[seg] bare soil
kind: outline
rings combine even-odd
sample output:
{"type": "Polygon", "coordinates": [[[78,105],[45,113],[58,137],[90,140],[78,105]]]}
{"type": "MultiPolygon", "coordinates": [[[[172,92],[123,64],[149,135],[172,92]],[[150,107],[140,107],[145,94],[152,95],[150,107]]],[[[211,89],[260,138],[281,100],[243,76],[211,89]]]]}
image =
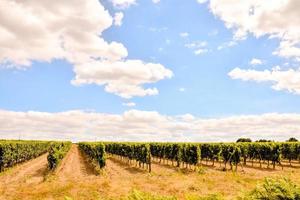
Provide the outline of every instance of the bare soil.
{"type": "Polygon", "coordinates": [[[70,150],[56,171],[55,175],[58,177],[58,181],[63,182],[73,181],[80,180],[84,179],[90,176],[94,176],[96,174],[95,173],[91,165],[88,164],[88,160],[84,157],[83,156],[76,145],[72,145],[71,149],[70,150]]]}
{"type": "Polygon", "coordinates": [[[21,190],[22,186],[26,186],[31,187],[40,183],[44,181],[44,177],[47,171],[47,155],[45,154],[35,159],[29,161],[23,164],[18,165],[11,169],[9,169],[1,174],[0,177],[0,199],[7,199],[7,196],[11,196],[13,194],[17,191],[23,192],[21,190]]]}

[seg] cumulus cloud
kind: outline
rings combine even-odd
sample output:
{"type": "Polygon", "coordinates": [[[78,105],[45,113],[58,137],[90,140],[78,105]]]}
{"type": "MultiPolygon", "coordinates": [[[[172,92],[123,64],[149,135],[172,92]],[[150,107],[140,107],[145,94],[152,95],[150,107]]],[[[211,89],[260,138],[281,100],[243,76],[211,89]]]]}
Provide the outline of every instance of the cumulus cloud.
{"type": "Polygon", "coordinates": [[[284,71],[279,69],[281,68],[277,67],[276,67],[271,70],[268,70],[260,71],[249,69],[245,70],[238,68],[233,69],[228,75],[233,79],[240,79],[244,81],[248,81],[265,82],[269,82],[272,84],[272,88],[275,90],[285,90],[292,93],[300,95],[300,72],[299,68],[298,70],[291,69],[284,71]]]}
{"type": "MultiPolygon", "coordinates": [[[[273,54],[287,58],[291,58],[300,61],[300,25],[299,21],[300,13],[300,1],[294,0],[264,1],[257,1],[247,0],[243,1],[235,0],[210,0],[209,6],[212,13],[220,18],[225,23],[226,27],[234,31],[234,38],[237,40],[246,38],[250,33],[256,37],[268,36],[270,38],[276,38],[279,40],[279,44],[278,48],[274,50],[273,54]]],[[[270,82],[274,90],[285,90],[299,95],[299,70],[290,69],[285,71],[283,71],[276,69],[261,71],[251,70],[244,70],[237,68],[228,73],[233,79],[252,80],[258,82],[270,82]]],[[[250,62],[251,65],[255,65],[262,64],[262,61],[257,59],[250,62]]],[[[218,49],[222,49],[221,45],[218,49]]]]}
{"type": "Polygon", "coordinates": [[[253,58],[249,63],[249,64],[254,66],[255,65],[262,65],[263,63],[263,61],[259,59],[255,58],[253,58]]]}
{"type": "Polygon", "coordinates": [[[257,37],[266,36],[273,38],[277,38],[280,40],[280,44],[278,48],[274,53],[280,56],[291,58],[300,58],[300,25],[299,21],[300,15],[300,2],[296,0],[262,1],[244,0],[246,1],[234,0],[211,0],[209,5],[211,12],[225,22],[226,27],[234,30],[235,39],[245,39],[249,33],[250,33],[257,37]]]}
{"type": "Polygon", "coordinates": [[[121,12],[117,12],[116,14],[115,12],[114,21],[114,25],[119,26],[123,25],[122,24],[122,20],[124,16],[125,15],[121,12]]]}
{"type": "MultiPolygon", "coordinates": [[[[10,67],[27,68],[31,66],[32,61],[50,62],[54,59],[62,59],[66,60],[74,66],[75,78],[73,82],[86,84],[91,83],[95,83],[101,85],[106,84],[106,90],[120,96],[132,96],[137,93],[138,96],[158,94],[158,89],[143,89],[141,84],[146,83],[154,83],[157,77],[170,77],[170,75],[165,75],[163,71],[169,71],[160,64],[144,63],[140,61],[125,60],[128,54],[126,47],[121,43],[115,41],[109,42],[105,41],[101,36],[102,32],[112,26],[113,22],[117,25],[121,25],[123,14],[118,12],[113,18],[98,0],[91,0],[57,1],[53,2],[47,1],[30,0],[26,1],[6,0],[0,2],[0,63],[10,67]],[[127,74],[131,73],[136,66],[129,66],[128,70],[124,67],[139,62],[143,69],[137,76],[142,76],[142,80],[138,79],[135,86],[132,81],[126,84],[124,80],[129,80],[127,74]],[[112,74],[119,74],[119,76],[107,76],[107,70],[112,74]],[[148,72],[158,73],[158,75],[151,76],[148,72]],[[122,73],[112,70],[118,70],[122,68],[122,73]],[[108,68],[113,65],[112,69],[103,69],[108,68]],[[87,69],[79,68],[88,66],[87,69]],[[90,74],[95,72],[98,75],[90,74]],[[157,65],[161,69],[159,72],[157,65]],[[87,78],[85,81],[83,77],[87,78]],[[129,93],[125,94],[127,90],[129,93]]],[[[135,1],[114,0],[114,5],[129,5],[135,1]]]]}
{"type": "Polygon", "coordinates": [[[25,112],[20,112],[0,110],[0,137],[3,138],[22,139],[45,139],[50,140],[54,139],[79,141],[86,140],[90,141],[99,140],[128,141],[195,141],[199,142],[210,141],[234,141],[240,137],[249,137],[253,139],[257,139],[262,138],[278,140],[285,140],[290,137],[298,137],[300,130],[300,114],[283,114],[271,113],[259,115],[246,115],[218,118],[201,118],[188,114],[176,116],[172,116],[162,115],[155,111],[147,111],[131,110],[127,111],[122,114],[114,114],[90,112],[76,110],[56,113],[37,112],[33,111],[25,112]]]}
{"type": "Polygon", "coordinates": [[[155,88],[150,88],[144,89],[141,85],[148,83],[153,83],[166,78],[170,78],[173,76],[173,72],[163,67],[161,64],[145,63],[139,60],[127,60],[125,61],[118,61],[114,62],[104,61],[94,61],[90,63],[85,63],[81,65],[75,66],[74,70],[76,75],[75,79],[71,81],[75,85],[91,84],[104,85],[107,92],[115,93],[119,95],[124,98],[130,98],[134,96],[157,95],[159,91],[155,88]]]}
{"type": "MultiPolygon", "coordinates": [[[[92,51],[93,56],[103,57],[105,58],[110,57],[109,53],[111,48],[123,46],[118,43],[111,44],[105,42],[102,38],[97,36],[104,30],[111,26],[112,22],[111,16],[98,1],[91,0],[87,1],[79,0],[72,1],[55,2],[31,0],[27,1],[14,1],[2,0],[0,4],[0,61],[3,62],[7,61],[17,65],[30,66],[32,60],[45,61],[51,61],[52,59],[65,58],[72,60],[72,56],[80,50],[80,54],[84,54],[87,58],[92,51]]],[[[124,57],[124,50],[122,49],[118,57],[124,57]]],[[[114,52],[117,54],[120,52],[114,52]]]]}
{"type": "Polygon", "coordinates": [[[111,0],[111,3],[112,1],[114,7],[121,9],[125,9],[131,6],[132,5],[136,4],[136,0],[111,0]]]}

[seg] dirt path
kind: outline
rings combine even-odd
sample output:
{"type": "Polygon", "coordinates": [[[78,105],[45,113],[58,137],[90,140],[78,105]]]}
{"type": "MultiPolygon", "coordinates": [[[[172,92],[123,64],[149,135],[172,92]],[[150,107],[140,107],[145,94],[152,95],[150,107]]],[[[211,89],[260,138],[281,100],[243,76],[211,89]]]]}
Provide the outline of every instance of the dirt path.
{"type": "MultiPolygon", "coordinates": [[[[30,185],[30,186],[39,184],[40,183],[44,180],[44,176],[47,170],[47,154],[44,154],[44,155],[14,167],[11,169],[9,169],[0,176],[0,194],[5,195],[6,194],[10,194],[16,190],[17,190],[25,185],[30,185]]],[[[0,195],[0,200],[1,198],[2,200],[1,195],[0,195]]]]}
{"type": "Polygon", "coordinates": [[[65,196],[78,196],[83,186],[88,186],[90,181],[95,180],[97,177],[93,168],[79,150],[77,145],[73,145],[60,165],[54,173],[47,176],[47,179],[44,178],[47,173],[47,156],[46,154],[37,158],[15,167],[9,170],[0,176],[0,200],[17,199],[64,199],[65,196]]]}
{"type": "Polygon", "coordinates": [[[75,179],[78,180],[83,179],[89,176],[93,176],[95,175],[94,171],[92,167],[88,162],[87,160],[82,154],[79,150],[77,145],[73,144],[70,150],[63,161],[59,167],[56,171],[56,175],[58,176],[59,181],[67,181],[75,179]]]}

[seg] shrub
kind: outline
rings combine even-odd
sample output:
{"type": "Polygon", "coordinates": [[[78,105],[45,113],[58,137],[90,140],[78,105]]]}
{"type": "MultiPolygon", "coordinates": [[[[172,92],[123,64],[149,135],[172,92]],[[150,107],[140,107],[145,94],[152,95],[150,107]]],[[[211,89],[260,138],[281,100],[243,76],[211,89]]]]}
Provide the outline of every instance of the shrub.
{"type": "Polygon", "coordinates": [[[240,138],[235,142],[251,142],[253,141],[249,138],[240,138]]]}
{"type": "Polygon", "coordinates": [[[257,185],[257,186],[253,191],[246,195],[245,200],[296,200],[300,200],[300,189],[288,179],[284,178],[280,179],[276,179],[266,178],[264,182],[261,184],[257,185]]]}
{"type": "Polygon", "coordinates": [[[298,140],[296,138],[292,137],[293,138],[289,138],[286,142],[298,142],[298,140]]]}

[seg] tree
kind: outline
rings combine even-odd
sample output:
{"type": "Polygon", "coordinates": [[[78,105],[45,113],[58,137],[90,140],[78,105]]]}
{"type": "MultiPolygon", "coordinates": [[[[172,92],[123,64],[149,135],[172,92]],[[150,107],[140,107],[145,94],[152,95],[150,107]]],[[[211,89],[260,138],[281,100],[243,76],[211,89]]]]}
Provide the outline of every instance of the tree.
{"type": "Polygon", "coordinates": [[[296,138],[292,137],[293,138],[289,138],[286,142],[298,142],[298,140],[296,138]]]}
{"type": "Polygon", "coordinates": [[[251,142],[253,141],[249,138],[240,138],[235,142],[251,142]]]}
{"type": "Polygon", "coordinates": [[[260,140],[255,141],[257,142],[274,142],[272,140],[260,139],[260,140]]]}

